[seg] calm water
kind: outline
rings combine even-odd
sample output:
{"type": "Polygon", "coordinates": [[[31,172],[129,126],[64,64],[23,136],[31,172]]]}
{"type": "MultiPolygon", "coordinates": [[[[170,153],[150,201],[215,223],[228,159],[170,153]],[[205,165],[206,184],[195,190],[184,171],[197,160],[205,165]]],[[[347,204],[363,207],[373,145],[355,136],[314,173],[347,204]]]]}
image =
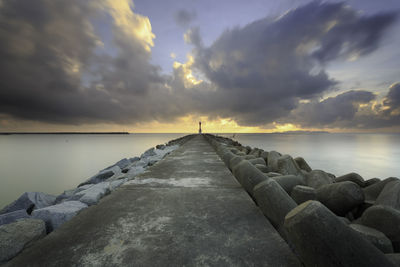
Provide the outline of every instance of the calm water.
{"type": "Polygon", "coordinates": [[[106,167],[123,158],[127,158],[141,155],[145,150],[158,144],[162,144],[186,134],[132,134],[128,135],[6,135],[0,135],[0,209],[26,191],[39,191],[57,195],[68,189],[74,188],[80,183],[106,167]]]}
{"type": "MultiPolygon", "coordinates": [[[[40,191],[54,194],[58,194],[67,189],[74,188],[81,182],[108,166],[125,157],[138,156],[147,149],[156,145],[161,144],[185,134],[131,134],[129,135],[18,135],[0,136],[0,208],[14,200],[25,191],[40,191]]],[[[400,176],[400,135],[378,134],[239,134],[234,138],[244,145],[262,148],[266,150],[275,150],[281,153],[304,157],[311,167],[315,169],[322,169],[338,176],[353,171],[357,172],[367,179],[372,177],[385,178],[391,176],[400,176]]]]}
{"type": "Polygon", "coordinates": [[[294,157],[300,156],[304,158],[313,169],[321,169],[339,176],[351,172],[357,172],[366,179],[375,177],[383,179],[391,176],[400,177],[400,134],[343,134],[324,133],[320,134],[237,134],[235,139],[244,145],[249,145],[253,147],[258,147],[268,151],[275,150],[283,154],[288,154],[294,157]]]}

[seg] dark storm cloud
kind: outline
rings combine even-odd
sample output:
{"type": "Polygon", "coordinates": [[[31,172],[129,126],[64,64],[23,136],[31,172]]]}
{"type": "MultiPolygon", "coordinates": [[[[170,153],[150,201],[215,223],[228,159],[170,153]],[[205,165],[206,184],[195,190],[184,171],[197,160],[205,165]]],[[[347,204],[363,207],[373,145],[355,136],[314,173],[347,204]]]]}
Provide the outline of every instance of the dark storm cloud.
{"type": "Polygon", "coordinates": [[[193,11],[189,11],[185,9],[180,9],[174,13],[174,19],[176,23],[180,26],[185,27],[189,26],[191,23],[196,17],[196,13],[193,11]]]}
{"type": "MultiPolygon", "coordinates": [[[[192,28],[185,36],[185,41],[194,45],[194,61],[190,67],[206,81],[188,86],[188,66],[179,66],[169,75],[161,75],[159,67],[150,63],[151,55],[149,39],[143,40],[133,34],[132,27],[122,27],[123,22],[146,23],[146,18],[136,17],[119,23],[113,22],[110,7],[99,7],[103,1],[93,2],[76,0],[64,1],[36,0],[2,1],[0,12],[0,113],[24,119],[71,124],[108,122],[115,123],[133,123],[153,120],[168,121],[190,113],[233,118],[241,125],[264,125],[292,115],[301,100],[309,100],[313,103],[326,92],[332,89],[337,82],[329,77],[324,69],[325,64],[334,59],[365,55],[375,50],[382,39],[382,35],[395,18],[394,13],[363,16],[343,4],[313,3],[291,11],[277,19],[261,19],[241,28],[227,29],[209,48],[204,45],[198,28],[192,28]],[[107,38],[95,31],[96,21],[100,21],[111,29],[112,36],[107,38]],[[113,50],[102,49],[102,41],[107,48],[112,43],[113,50]]],[[[342,108],[354,115],[354,103],[363,103],[372,97],[367,93],[350,92],[341,97],[342,108]]],[[[314,120],[322,125],[323,121],[344,120],[349,116],[328,113],[314,120]]],[[[397,88],[394,93],[389,94],[384,105],[388,107],[397,105],[397,88]]],[[[331,100],[322,105],[331,106],[340,102],[331,100]]]]}
{"type": "Polygon", "coordinates": [[[370,129],[386,127],[399,126],[400,124],[400,81],[390,86],[388,92],[386,96],[383,100],[381,104],[378,104],[372,107],[370,107],[370,111],[359,114],[355,119],[356,123],[359,128],[363,128],[370,129]]]}
{"type": "Polygon", "coordinates": [[[149,63],[151,53],[146,50],[142,40],[128,34],[126,30],[113,23],[101,7],[87,1],[53,1],[39,0],[31,1],[18,0],[14,1],[4,1],[0,9],[0,58],[0,113],[8,114],[19,118],[51,122],[79,124],[84,123],[108,122],[125,123],[168,117],[175,117],[179,112],[179,105],[169,105],[169,101],[173,101],[173,97],[163,85],[165,79],[159,73],[159,68],[149,63]],[[92,19],[98,19],[108,23],[112,29],[112,42],[114,46],[114,55],[96,52],[101,49],[101,43],[93,28],[92,19]]]}
{"type": "Polygon", "coordinates": [[[390,86],[389,91],[383,103],[387,108],[387,112],[392,112],[396,110],[400,109],[400,82],[397,82],[390,86]]]}
{"type": "Polygon", "coordinates": [[[284,122],[292,122],[300,125],[304,127],[324,127],[328,125],[334,125],[335,123],[344,121],[349,122],[353,121],[358,110],[360,104],[365,104],[375,99],[375,95],[373,93],[366,91],[349,91],[334,97],[330,97],[320,102],[318,101],[313,101],[309,103],[300,104],[298,108],[292,112],[291,116],[285,119],[284,122]]]}
{"type": "Polygon", "coordinates": [[[395,19],[395,14],[391,13],[368,16],[362,16],[342,3],[327,3],[313,2],[307,5],[291,11],[280,18],[276,19],[265,18],[254,22],[242,28],[235,28],[227,30],[209,47],[201,47],[197,30],[188,33],[189,38],[195,46],[195,65],[218,89],[207,108],[223,115],[233,116],[241,125],[260,125],[269,123],[286,116],[297,107],[299,99],[313,99],[333,88],[337,82],[329,77],[324,69],[324,65],[331,60],[341,58],[348,58],[368,54],[377,48],[384,31],[395,19]]]}
{"type": "Polygon", "coordinates": [[[398,126],[400,122],[400,83],[396,83],[391,85],[387,94],[382,101],[375,102],[376,97],[373,93],[366,91],[351,91],[340,94],[335,97],[330,97],[320,102],[314,101],[307,103],[301,103],[296,109],[292,111],[290,115],[280,120],[279,123],[295,123],[303,127],[332,128],[374,129],[387,127],[398,126]]]}

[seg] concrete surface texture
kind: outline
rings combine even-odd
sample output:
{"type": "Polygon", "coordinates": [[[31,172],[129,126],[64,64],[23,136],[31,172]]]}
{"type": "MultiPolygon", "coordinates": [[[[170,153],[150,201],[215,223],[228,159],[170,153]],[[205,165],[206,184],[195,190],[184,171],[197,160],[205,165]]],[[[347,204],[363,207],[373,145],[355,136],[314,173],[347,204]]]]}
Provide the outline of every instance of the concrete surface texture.
{"type": "Polygon", "coordinates": [[[98,204],[90,207],[52,233],[25,250],[5,266],[301,266],[297,258],[229,171],[210,145],[201,134],[186,143],[132,181],[101,200],[98,204]]]}

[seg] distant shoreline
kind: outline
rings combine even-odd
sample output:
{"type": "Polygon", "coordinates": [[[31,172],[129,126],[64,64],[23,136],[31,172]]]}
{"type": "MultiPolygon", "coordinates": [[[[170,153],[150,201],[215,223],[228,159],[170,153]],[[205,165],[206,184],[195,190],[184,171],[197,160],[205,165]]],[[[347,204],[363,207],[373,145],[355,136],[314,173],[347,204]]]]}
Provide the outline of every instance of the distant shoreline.
{"type": "Polygon", "coordinates": [[[127,132],[0,132],[0,135],[62,135],[69,134],[67,135],[74,134],[79,135],[86,134],[95,135],[114,134],[119,134],[117,135],[123,134],[127,135],[131,133],[127,132]]]}

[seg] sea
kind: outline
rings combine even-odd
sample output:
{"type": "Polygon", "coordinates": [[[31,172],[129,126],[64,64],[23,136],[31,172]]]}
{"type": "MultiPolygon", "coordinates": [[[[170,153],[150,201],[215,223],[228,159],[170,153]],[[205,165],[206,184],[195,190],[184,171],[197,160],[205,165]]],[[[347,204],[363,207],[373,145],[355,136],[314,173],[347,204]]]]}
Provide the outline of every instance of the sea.
{"type": "MultiPolygon", "coordinates": [[[[27,134],[0,135],[0,209],[17,198],[25,192],[34,191],[57,195],[66,190],[74,188],[80,183],[106,167],[113,164],[123,158],[139,156],[146,150],[158,144],[162,144],[179,137],[186,135],[182,133],[153,133],[149,134],[135,133],[133,134],[59,134],[55,135],[27,134]]],[[[320,169],[334,174],[338,176],[351,172],[357,172],[366,179],[375,178],[400,177],[400,134],[310,133],[272,133],[254,134],[220,134],[218,135],[232,138],[245,146],[257,147],[269,151],[273,150],[296,157],[300,156],[304,158],[313,169],[320,169]]]]}

